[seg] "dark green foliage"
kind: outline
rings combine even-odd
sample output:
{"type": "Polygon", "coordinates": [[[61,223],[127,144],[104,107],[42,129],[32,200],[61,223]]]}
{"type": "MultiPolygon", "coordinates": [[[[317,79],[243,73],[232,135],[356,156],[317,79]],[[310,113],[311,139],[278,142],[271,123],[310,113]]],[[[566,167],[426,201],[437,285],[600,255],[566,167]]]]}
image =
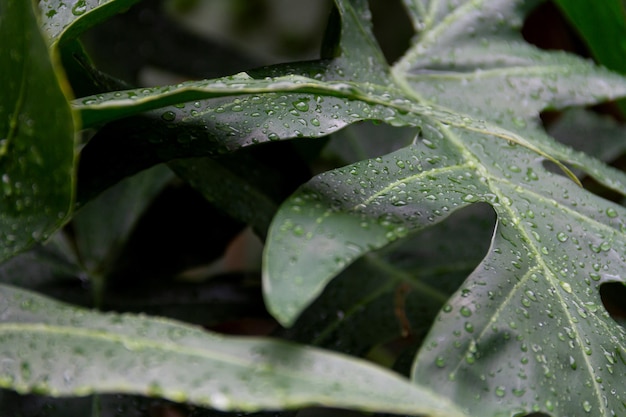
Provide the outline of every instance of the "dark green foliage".
{"type": "MultiPolygon", "coordinates": [[[[623,288],[626,257],[626,210],[619,204],[626,193],[626,176],[619,168],[624,136],[618,110],[613,119],[579,108],[626,97],[626,78],[583,58],[560,51],[544,51],[523,40],[524,19],[542,2],[533,0],[442,0],[289,2],[110,0],[38,1],[0,0],[0,36],[11,41],[0,50],[0,165],[3,196],[0,213],[0,415],[71,416],[171,415],[176,416],[334,414],[369,412],[445,417],[626,415],[626,333],[619,318],[620,296],[606,297],[607,288],[623,288]],[[233,29],[241,38],[209,40],[193,22],[196,10],[205,28],[233,29]],[[257,53],[256,38],[281,34],[257,53]],[[312,34],[303,35],[307,16],[314,21],[312,34]],[[280,27],[282,13],[290,24],[280,27]]],[[[620,72],[625,19],[620,1],[607,2],[611,9],[585,1],[557,2],[600,63],[620,72]],[[595,31],[607,10],[614,10],[602,32],[595,31]]]]}

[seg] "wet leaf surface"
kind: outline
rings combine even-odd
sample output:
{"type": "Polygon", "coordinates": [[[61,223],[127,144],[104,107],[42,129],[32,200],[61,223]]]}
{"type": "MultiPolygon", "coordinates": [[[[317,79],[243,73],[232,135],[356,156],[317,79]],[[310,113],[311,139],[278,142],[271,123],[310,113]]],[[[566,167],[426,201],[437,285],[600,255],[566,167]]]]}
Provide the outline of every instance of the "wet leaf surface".
{"type": "MultiPolygon", "coordinates": [[[[622,130],[587,114],[553,132],[570,138],[558,143],[540,127],[539,111],[590,104],[626,96],[625,78],[565,53],[541,51],[523,41],[519,31],[525,15],[540,2],[504,0],[404,0],[416,34],[407,53],[390,68],[373,37],[367,0],[335,0],[338,26],[330,25],[321,60],[261,68],[218,79],[184,82],[176,85],[107,92],[80,98],[71,104],[89,129],[100,130],[83,149],[77,200],[82,204],[124,177],[161,162],[182,158],[211,158],[172,161],[170,166],[215,204],[252,225],[262,236],[282,196],[246,177],[265,171],[230,153],[245,147],[289,139],[325,137],[353,124],[357,126],[336,136],[351,144],[368,140],[362,149],[335,143],[327,150],[341,166],[313,177],[281,205],[269,229],[264,256],[263,285],[268,309],[287,329],[282,336],[358,355],[410,328],[423,343],[413,362],[412,384],[357,360],[266,339],[225,338],[173,322],[130,315],[101,314],[67,307],[8,286],[0,287],[0,355],[0,385],[23,393],[34,392],[55,396],[110,392],[144,394],[226,410],[294,408],[312,404],[434,416],[461,414],[423,386],[429,386],[473,416],[507,416],[536,412],[558,415],[625,415],[626,331],[607,314],[598,291],[602,283],[624,283],[622,270],[626,255],[626,209],[582,189],[578,176],[587,175],[620,195],[626,195],[626,175],[599,161],[621,154],[621,148],[593,147],[566,130],[580,122],[599,135],[619,135],[622,130]],[[433,254],[430,245],[476,205],[491,207],[496,216],[495,228],[468,229],[491,246],[487,249],[464,237],[433,254]],[[386,124],[374,139],[361,130],[363,120],[386,124]],[[232,200],[251,193],[247,206],[233,207],[232,200]],[[575,151],[563,142],[589,153],[575,151]]],[[[61,45],[134,1],[89,2],[80,0],[70,6],[54,1],[40,3],[51,45],[61,45]]],[[[101,241],[78,241],[96,262],[105,260],[117,234],[101,241]]],[[[58,273],[33,265],[34,288],[58,273]]],[[[55,266],[66,264],[63,242],[57,242],[55,266]]],[[[177,295],[155,292],[156,301],[177,303],[177,295]]],[[[94,213],[78,229],[101,228],[94,213]]],[[[8,103],[18,102],[19,89],[12,85],[8,103]]],[[[153,306],[137,303],[137,310],[164,312],[153,306]]],[[[17,30],[0,19],[0,30],[17,30]]],[[[35,255],[37,261],[52,253],[44,251],[35,255]]],[[[23,230],[37,231],[29,222],[23,230]]]]}
{"type": "Polygon", "coordinates": [[[86,30],[105,20],[115,14],[126,10],[139,0],[73,0],[70,2],[65,2],[61,0],[44,0],[39,3],[39,8],[41,12],[42,26],[43,30],[47,34],[49,42],[55,44],[76,38],[86,30]]]}
{"type": "Polygon", "coordinates": [[[224,337],[169,320],[130,315],[104,314],[70,307],[13,287],[2,285],[0,295],[0,309],[3,319],[0,325],[0,336],[3,361],[0,370],[0,385],[23,393],[32,392],[54,396],[72,395],[83,396],[96,391],[141,394],[228,410],[284,409],[313,404],[400,413],[421,413],[431,416],[464,416],[461,412],[429,390],[365,362],[314,349],[266,339],[224,337]]]}
{"type": "Polygon", "coordinates": [[[616,324],[604,309],[598,292],[601,282],[623,281],[620,271],[624,261],[624,208],[586,192],[565,176],[546,170],[544,161],[556,158],[584,171],[609,188],[624,194],[624,175],[585,154],[575,152],[544,134],[538,125],[539,110],[624,95],[623,79],[577,58],[538,50],[524,43],[517,30],[532,2],[456,2],[453,8],[437,0],[427,6],[418,1],[410,4],[415,24],[420,33],[413,47],[391,70],[407,102],[421,104],[401,117],[420,127],[413,144],[388,155],[359,162],[318,175],[293,195],[281,208],[271,228],[265,253],[264,288],[269,309],[281,322],[289,326],[336,275],[365,254],[438,223],[460,208],[482,201],[491,205],[499,218],[488,255],[444,307],[415,361],[414,380],[433,383],[475,415],[501,415],[537,411],[567,415],[586,413],[609,415],[624,412],[620,380],[626,376],[624,329],[616,324]],[[580,382],[562,391],[561,378],[580,382]]]}
{"type": "Polygon", "coordinates": [[[73,196],[74,152],[74,134],[75,122],[68,101],[64,78],[57,66],[56,57],[51,58],[41,33],[30,2],[1,1],[0,6],[3,16],[0,20],[0,38],[12,40],[0,48],[0,61],[2,65],[0,76],[3,92],[0,98],[0,173],[1,177],[0,222],[0,262],[36,242],[44,240],[63,223],[71,208],[73,196]]]}

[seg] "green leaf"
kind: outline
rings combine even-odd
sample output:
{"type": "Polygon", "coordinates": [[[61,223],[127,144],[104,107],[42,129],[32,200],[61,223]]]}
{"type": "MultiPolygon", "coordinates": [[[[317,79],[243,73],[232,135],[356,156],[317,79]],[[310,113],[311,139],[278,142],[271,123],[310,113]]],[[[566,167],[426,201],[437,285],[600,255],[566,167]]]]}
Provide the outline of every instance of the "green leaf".
{"type": "MultiPolygon", "coordinates": [[[[557,0],[556,4],[570,21],[583,38],[597,62],[609,68],[622,74],[626,74],[626,64],[623,58],[626,53],[626,11],[624,2],[620,0],[609,0],[603,3],[603,7],[593,7],[591,2],[584,0],[575,0],[571,1],[557,0]]],[[[626,111],[626,103],[622,99],[618,103],[622,111],[626,111]]]]}
{"type": "Polygon", "coordinates": [[[126,179],[107,190],[81,208],[72,221],[78,253],[84,268],[94,274],[105,274],[116,259],[125,242],[136,223],[153,199],[174,176],[166,166],[156,166],[135,176],[126,179]]]}
{"type": "Polygon", "coordinates": [[[74,118],[67,99],[66,82],[56,63],[57,57],[49,54],[39,29],[32,2],[2,0],[0,4],[2,15],[0,19],[0,39],[11,39],[0,50],[0,84],[4,87],[0,100],[0,169],[2,192],[0,207],[0,262],[38,241],[46,239],[48,235],[60,226],[70,211],[73,197],[74,151],[74,118]]]}
{"type": "Polygon", "coordinates": [[[470,208],[456,212],[450,219],[409,238],[401,240],[379,251],[370,253],[356,261],[327,286],[320,297],[307,309],[293,326],[280,332],[281,336],[297,341],[356,355],[364,355],[373,347],[403,336],[411,336],[414,341],[422,341],[441,307],[480,261],[487,249],[493,226],[493,213],[484,205],[475,205],[470,208]]]}
{"type": "Polygon", "coordinates": [[[411,383],[389,372],[362,361],[314,349],[266,339],[225,337],[171,321],[132,315],[104,314],[73,308],[13,287],[0,286],[0,309],[3,313],[0,334],[3,361],[0,370],[0,386],[23,393],[34,392],[51,396],[82,396],[94,392],[112,392],[148,395],[226,410],[279,409],[318,405],[434,416],[464,416],[462,412],[426,388],[411,383]]]}
{"type": "Polygon", "coordinates": [[[590,111],[579,109],[572,109],[565,112],[548,130],[551,135],[563,143],[577,150],[606,162],[612,162],[626,153],[626,131],[623,126],[613,119],[590,111]],[[592,136],[594,140],[589,140],[592,136]]]}
{"type": "Polygon", "coordinates": [[[73,220],[72,225],[78,258],[92,285],[95,306],[102,306],[107,276],[112,272],[120,258],[120,254],[130,236],[131,232],[141,216],[157,194],[163,189],[164,185],[174,177],[171,171],[163,165],[153,167],[134,176],[126,179],[105,191],[82,207],[73,220]]]}
{"type": "Polygon", "coordinates": [[[607,0],[603,2],[602,7],[594,7],[593,1],[585,0],[556,0],[555,2],[580,33],[586,42],[595,58],[603,65],[622,74],[626,74],[626,63],[623,58],[626,53],[626,13],[623,0],[607,0]]]}
{"type": "Polygon", "coordinates": [[[538,124],[538,112],[544,109],[586,104],[624,96],[624,81],[622,77],[574,56],[561,52],[542,51],[524,42],[518,30],[523,22],[522,14],[530,9],[536,1],[515,2],[490,0],[481,2],[469,1],[456,1],[457,6],[452,11],[443,1],[434,1],[427,15],[423,16],[424,29],[420,34],[418,41],[394,67],[393,72],[397,79],[411,89],[413,97],[442,105],[457,112],[493,122],[514,131],[523,132],[526,126],[538,124]]]}
{"type": "Polygon", "coordinates": [[[190,159],[181,159],[170,162],[170,166],[176,174],[195,188],[211,203],[233,217],[252,226],[259,235],[264,235],[279,205],[269,194],[271,190],[263,186],[269,182],[256,183],[255,179],[262,178],[266,181],[268,172],[263,170],[262,166],[251,167],[252,159],[217,160],[208,158],[194,158],[190,159]]]}
{"type": "Polygon", "coordinates": [[[88,29],[118,13],[123,12],[139,0],[75,0],[68,4],[61,0],[44,0],[39,2],[39,6],[42,16],[42,26],[43,30],[48,36],[49,43],[54,44],[58,44],[68,40],[74,39],[88,29]]]}
{"type": "MultiPolygon", "coordinates": [[[[415,362],[414,378],[417,382],[432,383],[477,417],[540,411],[564,415],[624,413],[624,397],[619,387],[626,374],[626,332],[607,315],[597,290],[603,282],[624,282],[621,271],[626,247],[625,209],[595,196],[568,179],[547,170],[544,163],[559,159],[583,170],[610,188],[626,195],[625,175],[584,154],[578,153],[548,137],[539,127],[539,112],[544,109],[586,104],[626,94],[625,79],[573,56],[539,50],[523,42],[518,30],[533,2],[494,1],[410,2],[412,18],[421,33],[403,59],[392,69],[394,84],[386,87],[403,124],[418,126],[414,144],[385,156],[356,163],[318,175],[283,204],[270,229],[264,255],[264,288],[268,308],[282,324],[289,325],[322,291],[329,281],[362,255],[438,223],[457,210],[477,202],[490,203],[499,218],[489,252],[440,315],[415,362]],[[577,382],[563,391],[562,380],[577,382]]],[[[351,100],[372,100],[376,87],[368,86],[368,92],[351,100]]]]}

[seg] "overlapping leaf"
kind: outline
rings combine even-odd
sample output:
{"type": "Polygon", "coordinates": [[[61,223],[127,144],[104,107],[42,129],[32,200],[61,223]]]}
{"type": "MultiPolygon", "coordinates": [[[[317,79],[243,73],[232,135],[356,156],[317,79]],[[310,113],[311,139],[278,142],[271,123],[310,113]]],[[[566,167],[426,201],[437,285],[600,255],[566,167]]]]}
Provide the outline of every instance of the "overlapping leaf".
{"type": "Polygon", "coordinates": [[[544,164],[549,154],[585,170],[607,186],[624,193],[624,176],[585,155],[576,153],[553,141],[538,129],[538,112],[545,108],[582,104],[626,93],[624,79],[581,60],[561,54],[543,52],[523,43],[516,31],[532,2],[482,1],[434,2],[411,2],[412,16],[421,32],[414,46],[393,70],[396,83],[411,100],[434,108],[434,113],[416,111],[414,121],[421,129],[414,145],[381,158],[361,162],[317,176],[284,204],[271,229],[265,255],[265,287],[267,303],[278,319],[287,325],[317,296],[328,281],[359,256],[444,219],[451,212],[479,200],[492,204],[499,218],[489,254],[446,307],[417,358],[414,375],[416,381],[436,381],[436,385],[476,415],[511,415],[517,412],[543,411],[561,416],[591,412],[600,416],[625,413],[620,383],[626,375],[626,339],[624,331],[608,316],[600,301],[598,289],[602,282],[620,281],[626,243],[623,208],[587,193],[573,182],[545,169],[544,164]],[[565,391],[560,384],[561,378],[578,381],[565,391]],[[435,113],[442,108],[450,114],[435,113]]]}
{"type": "Polygon", "coordinates": [[[36,392],[53,396],[82,396],[94,392],[136,393],[209,406],[222,410],[284,409],[314,404],[398,413],[423,414],[429,416],[464,416],[455,407],[429,390],[364,362],[317,350],[264,339],[227,338],[171,321],[129,315],[103,314],[73,308],[9,286],[0,286],[0,309],[3,318],[0,328],[2,363],[0,367],[0,386],[14,389],[20,392],[36,392]]]}
{"type": "Polygon", "coordinates": [[[31,2],[1,1],[0,38],[7,40],[0,49],[0,84],[4,87],[0,99],[0,169],[2,196],[0,204],[0,262],[6,259],[37,241],[44,239],[62,223],[70,210],[73,196],[74,150],[74,120],[66,95],[66,82],[57,67],[56,56],[51,56],[47,50],[31,2]]]}
{"type": "MultiPolygon", "coordinates": [[[[452,213],[476,202],[491,204],[499,217],[488,255],[443,309],[415,363],[414,380],[433,385],[476,416],[509,415],[519,412],[541,411],[558,415],[619,415],[626,412],[620,383],[626,376],[626,334],[605,312],[598,295],[599,284],[620,281],[626,246],[624,209],[585,192],[573,182],[544,168],[546,161],[570,163],[616,191],[626,194],[626,176],[554,141],[539,129],[538,114],[542,109],[587,104],[626,95],[625,79],[566,54],[540,51],[524,43],[518,32],[524,16],[538,1],[490,0],[404,0],[418,35],[408,53],[391,69],[387,67],[371,33],[366,0],[335,0],[341,20],[341,40],[335,57],[312,63],[272,68],[220,79],[152,89],[129,90],[80,99],[74,104],[90,126],[169,105],[155,114],[177,131],[193,132],[190,150],[226,152],[265,141],[326,135],[358,120],[379,120],[394,125],[417,127],[413,144],[392,154],[356,163],[315,177],[283,205],[274,221],[266,246],[264,281],[268,307],[283,324],[291,324],[335,276],[362,255],[442,221],[452,213]],[[565,378],[574,382],[566,388],[559,382],[565,378]]],[[[71,27],[72,19],[62,19],[61,31],[71,27]]],[[[225,409],[220,400],[199,401],[225,409]]]]}
{"type": "Polygon", "coordinates": [[[105,20],[115,14],[126,10],[139,0],[73,0],[66,2],[59,0],[43,0],[38,3],[42,16],[42,27],[44,31],[48,36],[48,39],[51,44],[57,44],[66,40],[74,39],[87,29],[105,20]]]}

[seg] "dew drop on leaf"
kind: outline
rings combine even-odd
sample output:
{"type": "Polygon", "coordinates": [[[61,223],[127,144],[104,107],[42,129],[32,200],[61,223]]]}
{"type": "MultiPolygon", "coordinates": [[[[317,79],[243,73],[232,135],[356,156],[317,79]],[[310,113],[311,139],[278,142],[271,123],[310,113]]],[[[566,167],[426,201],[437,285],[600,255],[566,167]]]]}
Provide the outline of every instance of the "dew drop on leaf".
{"type": "Polygon", "coordinates": [[[472,314],[471,310],[468,307],[464,306],[460,308],[460,311],[461,315],[465,317],[470,317],[472,314]]]}
{"type": "Polygon", "coordinates": [[[301,100],[293,103],[293,106],[299,111],[305,112],[309,110],[309,106],[306,102],[306,101],[301,100]]]}
{"type": "Polygon", "coordinates": [[[171,121],[175,120],[176,116],[174,112],[170,111],[165,111],[161,116],[161,118],[165,121],[171,121]]]}
{"type": "Polygon", "coordinates": [[[512,390],[513,395],[517,397],[521,397],[525,394],[526,390],[522,388],[516,388],[512,390]]]}
{"type": "Polygon", "coordinates": [[[613,218],[617,217],[618,215],[618,214],[616,210],[612,208],[608,208],[607,210],[606,208],[606,213],[608,217],[613,218]]]}
{"type": "Polygon", "coordinates": [[[72,8],[71,10],[73,15],[77,16],[81,16],[82,15],[86,12],[86,1],[84,0],[78,0],[72,8]]]}
{"type": "Polygon", "coordinates": [[[570,284],[566,282],[562,281],[559,282],[561,283],[559,283],[561,287],[566,292],[570,294],[573,292],[570,284]]]}
{"type": "Polygon", "coordinates": [[[442,356],[438,356],[435,361],[435,365],[439,368],[441,368],[445,367],[445,360],[442,356]]]}

